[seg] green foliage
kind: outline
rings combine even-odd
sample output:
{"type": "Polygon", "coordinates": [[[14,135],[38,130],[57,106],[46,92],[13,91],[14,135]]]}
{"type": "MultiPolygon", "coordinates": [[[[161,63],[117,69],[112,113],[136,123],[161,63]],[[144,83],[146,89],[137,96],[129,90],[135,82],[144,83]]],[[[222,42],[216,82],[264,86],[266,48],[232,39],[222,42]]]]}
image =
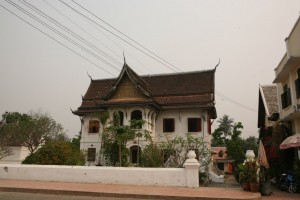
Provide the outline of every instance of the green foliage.
{"type": "Polygon", "coordinates": [[[224,147],[225,145],[225,137],[223,137],[223,129],[220,127],[216,129],[215,130],[212,134],[212,138],[211,145],[213,147],[224,147]]]}
{"type": "Polygon", "coordinates": [[[253,182],[258,182],[258,174],[259,166],[256,160],[247,160],[243,163],[238,165],[239,178],[239,182],[241,183],[246,182],[251,183],[249,182],[255,183],[253,182]]]}
{"type": "Polygon", "coordinates": [[[258,155],[258,147],[259,142],[258,138],[254,137],[255,136],[251,136],[247,138],[246,138],[244,142],[244,148],[245,152],[247,150],[253,150],[256,156],[258,155]]]}
{"type": "Polygon", "coordinates": [[[42,147],[35,152],[29,155],[22,163],[23,164],[30,164],[51,165],[84,165],[85,163],[85,154],[75,145],[71,142],[66,140],[60,139],[58,140],[50,140],[45,143],[42,147]]]}
{"type": "Polygon", "coordinates": [[[46,143],[46,140],[52,139],[56,137],[61,137],[63,133],[63,127],[52,118],[46,114],[41,113],[37,112],[35,113],[33,112],[29,114],[21,114],[17,112],[7,112],[2,115],[4,124],[0,130],[0,137],[4,137],[9,138],[8,145],[21,145],[27,147],[32,154],[41,144],[46,143]]]}
{"type": "MultiPolygon", "coordinates": [[[[212,133],[212,143],[211,141],[212,146],[226,146],[227,152],[227,157],[228,159],[232,159],[235,161],[232,163],[234,171],[234,174],[237,180],[239,180],[240,172],[239,168],[240,164],[244,162],[245,158],[245,152],[250,149],[253,150],[256,155],[257,155],[258,147],[258,139],[255,137],[250,137],[246,139],[244,139],[241,137],[243,126],[241,122],[235,123],[233,121],[228,115],[224,115],[222,119],[221,117],[218,121],[220,124],[218,128],[212,133]]],[[[243,172],[242,174],[242,178],[243,176],[243,172]]]]}
{"type": "MultiPolygon", "coordinates": [[[[119,120],[119,114],[115,112],[114,117],[114,121],[111,122],[109,127],[105,128],[104,133],[103,131],[102,138],[103,143],[102,146],[102,154],[107,164],[110,165],[117,166],[115,165],[123,166],[127,166],[128,164],[127,158],[129,154],[129,150],[126,147],[127,142],[134,139],[136,137],[140,138],[141,137],[142,137],[145,132],[145,131],[140,129],[145,122],[144,120],[132,120],[130,124],[131,125],[120,125],[119,120]]],[[[140,157],[139,154],[138,157],[140,157]]]]}
{"type": "Polygon", "coordinates": [[[163,150],[157,145],[153,143],[151,143],[145,147],[142,152],[141,157],[141,166],[144,167],[162,167],[164,163],[164,159],[163,150]]]}
{"type": "Polygon", "coordinates": [[[227,115],[222,115],[224,116],[217,121],[220,124],[219,127],[223,132],[225,139],[228,135],[229,137],[232,133],[233,127],[234,129],[234,120],[227,115]]]}
{"type": "Polygon", "coordinates": [[[183,167],[183,165],[187,157],[189,150],[195,150],[196,156],[197,154],[197,159],[204,159],[200,161],[201,166],[199,167],[207,167],[208,165],[211,161],[211,153],[208,147],[208,143],[205,142],[202,137],[195,137],[190,133],[188,133],[184,136],[186,137],[178,136],[173,139],[170,139],[166,137],[166,142],[162,142],[160,145],[162,150],[170,152],[172,156],[172,163],[171,167],[183,167]]]}

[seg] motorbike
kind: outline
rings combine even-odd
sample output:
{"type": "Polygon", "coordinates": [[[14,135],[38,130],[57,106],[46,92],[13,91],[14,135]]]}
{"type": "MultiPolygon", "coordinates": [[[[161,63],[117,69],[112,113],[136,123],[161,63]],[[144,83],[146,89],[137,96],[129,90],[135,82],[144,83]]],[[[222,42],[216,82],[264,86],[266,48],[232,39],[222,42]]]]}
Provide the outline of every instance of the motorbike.
{"type": "Polygon", "coordinates": [[[294,175],[290,172],[286,173],[288,174],[282,174],[279,180],[278,185],[281,190],[287,191],[291,193],[295,193],[296,192],[298,188],[298,184],[294,175]]]}

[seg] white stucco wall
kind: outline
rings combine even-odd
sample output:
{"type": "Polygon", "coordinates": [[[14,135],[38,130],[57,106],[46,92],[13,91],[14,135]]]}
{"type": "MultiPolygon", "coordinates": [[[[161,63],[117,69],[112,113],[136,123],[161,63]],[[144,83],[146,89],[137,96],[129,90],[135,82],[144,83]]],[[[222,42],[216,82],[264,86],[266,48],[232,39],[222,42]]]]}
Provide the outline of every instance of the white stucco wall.
{"type": "MultiPolygon", "coordinates": [[[[74,166],[35,165],[34,165],[0,164],[0,179],[32,180],[43,181],[73,182],[93,183],[112,184],[146,185],[167,186],[187,186],[187,173],[185,168],[134,168],[112,167],[96,167],[74,166]]],[[[198,171],[196,170],[192,177],[198,176],[198,171]]]]}
{"type": "Polygon", "coordinates": [[[155,131],[156,135],[156,140],[159,141],[163,138],[165,137],[165,135],[171,138],[175,138],[177,136],[185,136],[186,133],[188,133],[188,118],[201,118],[201,132],[197,132],[193,133],[194,136],[207,138],[209,136],[207,132],[207,118],[206,120],[207,113],[202,111],[198,109],[187,109],[185,110],[173,110],[162,112],[160,112],[157,118],[156,123],[155,131]],[[175,122],[175,131],[171,133],[163,133],[163,119],[166,118],[174,118],[175,122]]]}
{"type": "Polygon", "coordinates": [[[0,160],[0,164],[5,163],[20,164],[30,153],[28,149],[28,148],[20,146],[14,146],[10,147],[12,150],[12,155],[5,157],[4,158],[0,160]]]}
{"type": "MultiPolygon", "coordinates": [[[[210,143],[211,137],[208,133],[207,120],[207,113],[205,110],[197,109],[182,109],[162,111],[158,113],[148,108],[134,107],[129,108],[129,107],[117,107],[108,110],[109,116],[106,125],[107,125],[109,121],[113,120],[113,113],[119,111],[123,112],[124,116],[124,120],[123,124],[126,125],[130,124],[131,117],[131,113],[136,110],[142,111],[142,117],[146,122],[143,129],[150,131],[152,136],[156,142],[160,142],[164,140],[166,136],[170,138],[174,138],[177,136],[184,136],[188,131],[188,118],[201,118],[201,131],[192,133],[196,137],[203,137],[206,142],[210,143]],[[171,133],[163,133],[163,118],[174,118],[175,122],[175,131],[171,133]]],[[[89,120],[100,120],[96,117],[84,116],[83,119],[82,132],[80,144],[80,149],[85,150],[89,148],[96,148],[96,153],[99,154],[101,147],[101,134],[103,131],[103,126],[100,122],[99,133],[89,133],[89,120]]],[[[146,145],[144,138],[139,138],[139,146],[143,149],[146,145]]],[[[137,145],[137,139],[128,142],[127,149],[134,145],[137,145]]],[[[99,163],[97,159],[95,162],[87,162],[86,165],[92,166],[99,163]]],[[[95,157],[98,159],[98,156],[95,157]]]]}

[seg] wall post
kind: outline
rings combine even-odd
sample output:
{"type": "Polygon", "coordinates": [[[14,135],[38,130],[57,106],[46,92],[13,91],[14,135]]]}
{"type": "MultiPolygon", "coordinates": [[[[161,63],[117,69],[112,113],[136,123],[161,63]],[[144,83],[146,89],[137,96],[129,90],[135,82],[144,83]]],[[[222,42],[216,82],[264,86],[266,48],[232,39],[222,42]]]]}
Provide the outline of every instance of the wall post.
{"type": "Polygon", "coordinates": [[[193,150],[189,150],[188,155],[187,153],[188,158],[185,162],[184,165],[186,173],[186,181],[187,187],[199,187],[199,169],[200,165],[197,159],[195,159],[196,157],[195,151],[193,150]]]}

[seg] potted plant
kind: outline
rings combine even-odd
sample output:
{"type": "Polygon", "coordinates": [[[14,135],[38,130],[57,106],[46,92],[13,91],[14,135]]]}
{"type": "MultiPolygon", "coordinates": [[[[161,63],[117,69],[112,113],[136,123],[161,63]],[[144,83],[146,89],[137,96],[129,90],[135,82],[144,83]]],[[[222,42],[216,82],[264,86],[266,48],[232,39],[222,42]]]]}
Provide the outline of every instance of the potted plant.
{"type": "Polygon", "coordinates": [[[261,195],[265,196],[270,195],[271,195],[272,191],[271,190],[271,184],[269,172],[267,167],[263,166],[260,166],[259,176],[260,184],[260,189],[261,195]]]}
{"type": "Polygon", "coordinates": [[[255,159],[249,161],[248,162],[247,160],[246,165],[248,169],[250,182],[250,188],[252,192],[258,192],[259,188],[259,175],[258,177],[259,171],[259,166],[255,159]]]}
{"type": "Polygon", "coordinates": [[[239,182],[241,185],[244,191],[250,191],[250,177],[248,167],[245,163],[245,162],[243,163],[239,165],[238,164],[239,174],[239,182]]]}

